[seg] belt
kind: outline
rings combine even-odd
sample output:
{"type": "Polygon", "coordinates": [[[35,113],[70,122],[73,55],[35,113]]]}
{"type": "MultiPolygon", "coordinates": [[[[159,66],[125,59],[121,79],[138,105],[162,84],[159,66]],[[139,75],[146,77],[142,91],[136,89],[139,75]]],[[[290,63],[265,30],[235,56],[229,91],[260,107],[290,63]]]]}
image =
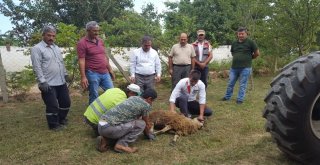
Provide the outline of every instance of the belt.
{"type": "Polygon", "coordinates": [[[192,64],[173,64],[173,66],[177,66],[181,67],[190,66],[192,64]]]}
{"type": "Polygon", "coordinates": [[[155,74],[156,73],[148,75],[144,75],[136,73],[134,73],[141,77],[143,77],[154,76],[155,74]]]}

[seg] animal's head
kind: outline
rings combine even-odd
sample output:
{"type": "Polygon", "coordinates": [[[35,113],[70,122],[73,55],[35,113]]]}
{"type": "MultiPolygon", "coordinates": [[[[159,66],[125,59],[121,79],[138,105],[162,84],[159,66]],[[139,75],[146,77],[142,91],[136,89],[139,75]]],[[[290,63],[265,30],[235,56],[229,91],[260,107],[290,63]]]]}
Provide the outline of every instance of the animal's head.
{"type": "Polygon", "coordinates": [[[197,127],[199,129],[201,129],[202,128],[204,124],[197,119],[198,118],[193,118],[192,121],[197,127]]]}

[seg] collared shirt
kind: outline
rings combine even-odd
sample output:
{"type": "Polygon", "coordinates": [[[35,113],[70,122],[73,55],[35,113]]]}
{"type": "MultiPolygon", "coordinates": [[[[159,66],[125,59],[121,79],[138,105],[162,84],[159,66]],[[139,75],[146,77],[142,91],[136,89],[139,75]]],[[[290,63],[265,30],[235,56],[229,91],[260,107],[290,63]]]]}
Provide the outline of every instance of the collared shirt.
{"type": "Polygon", "coordinates": [[[258,48],[255,42],[252,40],[248,38],[246,38],[243,42],[239,42],[238,40],[233,42],[231,46],[231,52],[233,57],[232,64],[231,68],[240,68],[251,67],[252,65],[252,56],[253,54],[258,48]]]}
{"type": "Polygon", "coordinates": [[[182,95],[187,95],[188,97],[188,102],[196,100],[197,95],[199,95],[199,104],[205,104],[206,102],[206,94],[205,87],[204,83],[200,80],[193,86],[190,85],[190,81],[189,78],[182,78],[177,84],[172,92],[172,93],[169,100],[171,103],[175,103],[176,99],[182,95]]]}
{"type": "Polygon", "coordinates": [[[93,42],[88,39],[88,37],[84,37],[80,39],[77,45],[77,50],[78,58],[85,58],[85,69],[88,70],[89,70],[103,74],[103,73],[107,73],[108,71],[107,67],[109,64],[108,58],[106,58],[105,47],[103,41],[99,38],[97,38],[97,42],[93,42]]]}
{"type": "Polygon", "coordinates": [[[65,75],[67,75],[67,73],[61,53],[61,51],[57,45],[53,44],[54,45],[50,45],[46,44],[43,40],[39,43],[31,48],[31,58],[34,72],[35,72],[37,79],[39,83],[47,82],[50,86],[57,86],[62,85],[66,82],[65,79],[65,75]]]}
{"type": "Polygon", "coordinates": [[[128,98],[128,99],[111,109],[106,114],[101,117],[102,120],[104,120],[113,126],[116,125],[127,123],[131,121],[139,119],[142,116],[147,116],[151,110],[151,105],[147,103],[144,99],[139,96],[132,96],[128,98]]]}
{"type": "Polygon", "coordinates": [[[179,43],[172,46],[169,56],[170,57],[172,57],[173,64],[180,65],[187,65],[191,64],[191,58],[195,57],[196,56],[195,51],[192,45],[190,44],[186,44],[185,46],[181,46],[181,44],[179,43]]]}
{"type": "Polygon", "coordinates": [[[143,75],[151,75],[156,73],[158,75],[156,76],[161,76],[161,64],[158,53],[153,49],[151,47],[150,50],[148,52],[144,52],[142,48],[140,48],[135,50],[134,50],[131,56],[130,57],[130,72],[132,77],[134,77],[135,73],[137,73],[143,75]]]}

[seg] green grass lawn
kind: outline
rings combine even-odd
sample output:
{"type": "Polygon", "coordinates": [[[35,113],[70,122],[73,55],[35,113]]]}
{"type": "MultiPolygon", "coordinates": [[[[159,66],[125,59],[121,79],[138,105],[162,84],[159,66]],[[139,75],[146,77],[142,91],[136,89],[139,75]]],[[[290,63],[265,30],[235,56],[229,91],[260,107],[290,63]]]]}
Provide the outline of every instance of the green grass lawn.
{"type": "MultiPolygon", "coordinates": [[[[207,89],[207,100],[208,104],[214,111],[214,116],[207,120],[204,128],[195,134],[179,138],[175,146],[168,145],[174,136],[171,134],[166,134],[158,135],[156,141],[150,141],[146,140],[142,137],[132,146],[139,147],[139,152],[132,154],[121,154],[110,151],[103,153],[99,153],[95,148],[95,138],[92,133],[91,128],[83,123],[82,117],[87,105],[87,95],[72,95],[72,106],[69,115],[69,124],[67,128],[60,132],[53,132],[48,130],[45,118],[44,106],[39,94],[25,102],[10,102],[6,104],[0,103],[0,164],[140,164],[188,164],[192,165],[197,164],[215,164],[219,165],[224,164],[237,164],[248,165],[252,164],[273,165],[287,165],[298,164],[287,158],[276,146],[272,141],[270,134],[265,132],[264,127],[265,120],[262,116],[262,111],[265,105],[263,100],[269,88],[269,84],[273,77],[256,77],[254,80],[254,88],[247,91],[246,100],[242,105],[237,105],[235,102],[236,95],[231,100],[226,102],[220,101],[224,94],[226,87],[227,79],[216,79],[211,81],[207,89]]],[[[158,98],[153,104],[154,110],[164,109],[168,109],[168,101],[170,94],[170,87],[162,84],[157,84],[158,98]]],[[[235,94],[237,94],[238,89],[236,87],[235,94]]]]}

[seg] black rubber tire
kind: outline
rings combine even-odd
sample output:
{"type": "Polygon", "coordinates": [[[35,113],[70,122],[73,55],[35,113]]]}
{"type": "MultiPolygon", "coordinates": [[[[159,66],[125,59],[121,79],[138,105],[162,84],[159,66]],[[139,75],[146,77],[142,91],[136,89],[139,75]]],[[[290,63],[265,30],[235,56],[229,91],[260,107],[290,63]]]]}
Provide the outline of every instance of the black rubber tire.
{"type": "Polygon", "coordinates": [[[315,131],[314,118],[315,114],[319,114],[320,97],[320,52],[313,52],[294,61],[284,67],[279,75],[275,77],[271,83],[271,88],[264,100],[266,104],[263,113],[263,117],[267,119],[266,126],[266,131],[270,132],[279,149],[285,153],[290,157],[300,162],[307,164],[320,164],[320,135],[315,131]]]}

